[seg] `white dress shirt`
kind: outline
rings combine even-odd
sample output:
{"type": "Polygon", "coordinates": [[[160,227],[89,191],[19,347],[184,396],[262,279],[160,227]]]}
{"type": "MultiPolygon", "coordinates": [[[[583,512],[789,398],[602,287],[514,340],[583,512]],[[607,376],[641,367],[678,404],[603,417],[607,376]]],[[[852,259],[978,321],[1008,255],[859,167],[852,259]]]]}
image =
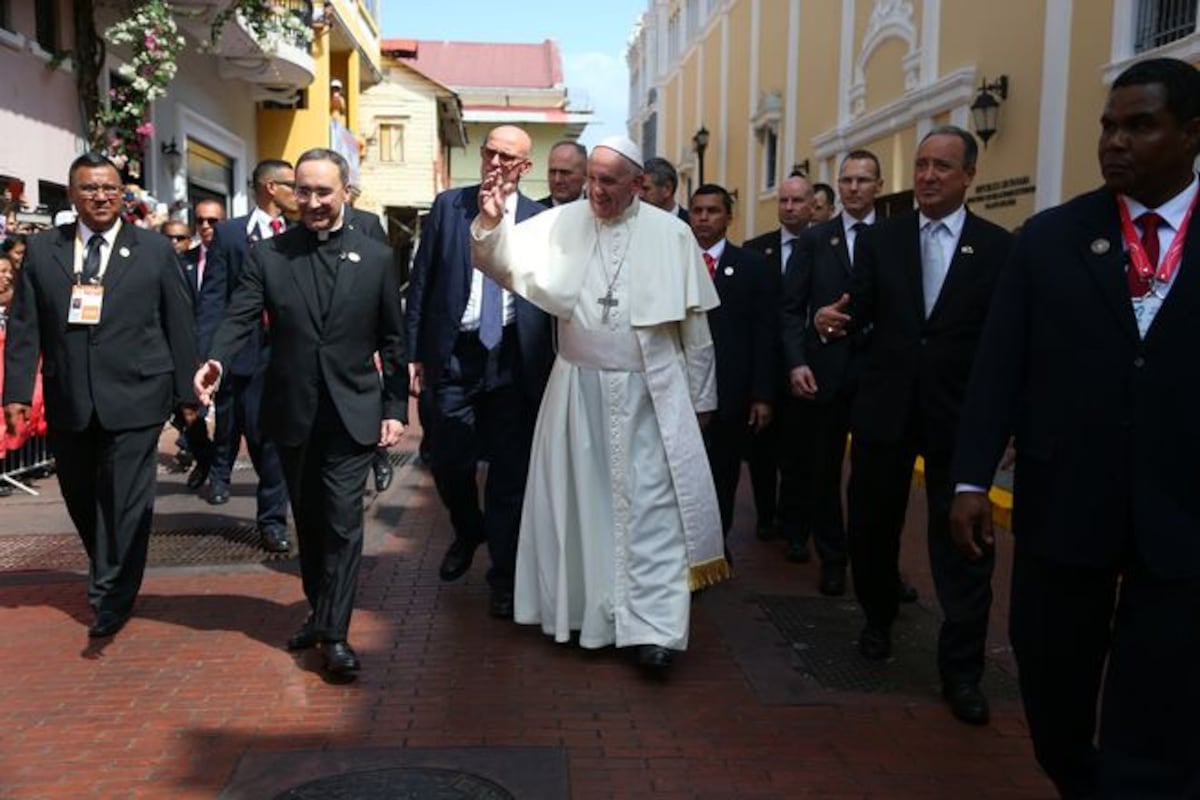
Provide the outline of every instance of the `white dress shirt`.
{"type": "Polygon", "coordinates": [[[876,213],[872,208],[865,217],[860,220],[847,213],[843,212],[841,216],[844,232],[844,236],[851,266],[854,262],[855,245],[858,233],[853,227],[860,222],[869,226],[874,224],[876,220],[876,213]]]}
{"type": "MultiPolygon", "coordinates": [[[[1181,192],[1155,209],[1148,208],[1132,198],[1123,196],[1132,220],[1136,221],[1141,214],[1152,211],[1158,214],[1164,221],[1158,228],[1160,262],[1165,256],[1182,224],[1200,185],[1194,175],[1191,183],[1181,192]]],[[[1144,338],[1148,330],[1166,298],[1178,274],[1178,269],[1167,284],[1154,281],[1151,292],[1142,298],[1131,298],[1140,335],[1144,338]]],[[[1190,224],[1197,224],[1194,218],[1190,224]]]]}
{"type": "MultiPolygon", "coordinates": [[[[473,268],[472,272],[470,292],[467,303],[460,321],[460,331],[464,332],[477,331],[480,326],[481,320],[483,285],[483,273],[478,269],[473,268]]],[[[503,306],[502,324],[506,326],[512,323],[515,313],[512,295],[506,290],[502,288],[503,306]]],[[[516,214],[518,194],[515,192],[506,198],[506,214],[516,214]]]]}
{"type": "Polygon", "coordinates": [[[932,219],[919,212],[919,234],[925,237],[927,228],[931,225],[935,226],[932,234],[934,242],[940,248],[941,260],[939,275],[925,275],[924,271],[929,268],[923,257],[923,285],[927,288],[925,294],[925,307],[927,317],[936,304],[955,253],[966,217],[965,204],[939,220],[932,219]]]}
{"type": "Polygon", "coordinates": [[[271,225],[273,218],[259,207],[256,207],[251,213],[247,225],[247,237],[260,240],[272,238],[275,235],[271,225]]]}
{"type": "MultiPolygon", "coordinates": [[[[83,270],[83,263],[86,253],[87,245],[94,233],[81,219],[78,221],[73,256],[73,270],[78,283],[83,270]]],[[[106,231],[101,234],[103,241],[100,250],[100,265],[97,280],[102,281],[107,269],[117,235],[123,222],[119,219],[106,231]]]]}

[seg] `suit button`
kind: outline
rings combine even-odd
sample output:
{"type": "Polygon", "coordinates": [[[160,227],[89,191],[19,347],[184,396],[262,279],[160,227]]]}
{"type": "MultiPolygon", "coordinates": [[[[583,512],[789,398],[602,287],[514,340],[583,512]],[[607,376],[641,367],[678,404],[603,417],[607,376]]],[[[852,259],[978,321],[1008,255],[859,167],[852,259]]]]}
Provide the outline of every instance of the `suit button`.
{"type": "Polygon", "coordinates": [[[1137,356],[1134,360],[1133,365],[1137,368],[1143,367],[1145,363],[1145,359],[1141,356],[1137,356]]]}

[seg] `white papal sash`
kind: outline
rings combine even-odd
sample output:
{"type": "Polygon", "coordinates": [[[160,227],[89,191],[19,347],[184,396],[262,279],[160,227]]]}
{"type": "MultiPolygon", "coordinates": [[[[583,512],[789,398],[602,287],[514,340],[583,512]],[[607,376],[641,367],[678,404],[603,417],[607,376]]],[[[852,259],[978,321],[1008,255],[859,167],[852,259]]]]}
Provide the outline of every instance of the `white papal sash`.
{"type": "Polygon", "coordinates": [[[560,321],[558,327],[558,353],[560,357],[572,364],[581,368],[611,371],[645,372],[641,348],[637,336],[633,331],[589,330],[565,321],[560,321]]]}

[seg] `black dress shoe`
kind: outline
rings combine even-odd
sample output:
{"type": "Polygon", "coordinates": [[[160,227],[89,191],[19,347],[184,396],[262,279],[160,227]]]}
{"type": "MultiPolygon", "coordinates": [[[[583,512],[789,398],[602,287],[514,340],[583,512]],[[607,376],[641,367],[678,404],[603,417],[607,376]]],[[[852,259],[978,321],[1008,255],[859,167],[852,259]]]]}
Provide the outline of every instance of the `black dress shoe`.
{"type": "Polygon", "coordinates": [[[786,560],[791,563],[806,564],[811,561],[811,555],[807,544],[792,542],[787,545],[786,556],[786,560]]]}
{"type": "Polygon", "coordinates": [[[206,461],[197,461],[195,465],[190,472],[186,481],[186,485],[189,489],[196,490],[203,486],[208,478],[211,467],[210,463],[206,461]]]}
{"type": "Polygon", "coordinates": [[[819,590],[822,595],[831,596],[841,596],[845,594],[847,585],[846,576],[846,565],[842,563],[830,563],[821,565],[821,573],[819,585],[819,590]]]}
{"type": "Polygon", "coordinates": [[[673,655],[670,649],[656,645],[640,645],[637,649],[637,664],[644,669],[661,674],[665,673],[671,667],[673,655]]]}
{"type": "Polygon", "coordinates": [[[274,553],[288,553],[290,550],[290,544],[287,535],[286,529],[265,529],[261,531],[261,545],[264,550],[274,553]]]}
{"type": "Polygon", "coordinates": [[[311,619],[308,619],[288,640],[286,646],[288,650],[302,650],[311,648],[320,643],[321,639],[319,632],[316,630],[311,619]]]}
{"type": "Polygon", "coordinates": [[[361,667],[358,657],[348,643],[343,641],[325,642],[323,646],[323,652],[325,660],[325,667],[328,672],[335,675],[344,675],[359,671],[361,667]]]}
{"type": "Polygon", "coordinates": [[[112,611],[103,610],[98,612],[93,623],[88,629],[88,636],[92,638],[104,638],[114,635],[122,629],[128,620],[128,615],[112,611]]]}
{"type": "Polygon", "coordinates": [[[391,465],[386,451],[377,451],[373,459],[372,464],[375,488],[378,493],[384,493],[390,486],[394,477],[394,469],[391,465]]]}
{"type": "Polygon", "coordinates": [[[986,725],[990,719],[990,711],[988,701],[977,684],[966,682],[943,685],[943,695],[949,704],[955,717],[965,723],[975,725],[986,725]]]}
{"type": "Polygon", "coordinates": [[[494,589],[490,592],[488,607],[489,613],[493,618],[502,619],[512,619],[514,612],[513,594],[511,590],[498,590],[494,589]]]}
{"type": "Polygon", "coordinates": [[[447,551],[440,565],[439,576],[443,581],[454,581],[467,572],[471,566],[476,548],[481,544],[481,540],[471,540],[456,538],[447,551]]]}
{"type": "Polygon", "coordinates": [[[230,494],[229,487],[225,486],[217,486],[213,485],[210,489],[207,501],[210,505],[222,505],[228,503],[230,498],[230,494]]]}
{"type": "Polygon", "coordinates": [[[899,576],[897,585],[898,599],[899,603],[914,603],[918,601],[919,597],[917,589],[910,584],[903,576],[899,576]]]}
{"type": "Polygon", "coordinates": [[[867,625],[860,634],[858,644],[859,652],[864,658],[874,661],[884,661],[891,655],[892,647],[890,632],[882,627],[867,625]]]}

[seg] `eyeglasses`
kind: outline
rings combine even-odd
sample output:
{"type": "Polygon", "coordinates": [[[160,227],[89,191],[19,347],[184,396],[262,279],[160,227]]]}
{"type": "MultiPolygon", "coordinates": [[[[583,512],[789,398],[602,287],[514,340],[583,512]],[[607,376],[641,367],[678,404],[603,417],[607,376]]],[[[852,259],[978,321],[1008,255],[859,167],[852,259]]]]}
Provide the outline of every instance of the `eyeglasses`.
{"type": "Polygon", "coordinates": [[[510,167],[527,160],[523,155],[504,153],[486,146],[481,146],[481,154],[485,161],[490,162],[497,158],[503,167],[510,167]]]}
{"type": "Polygon", "coordinates": [[[124,191],[124,187],[108,184],[92,184],[88,183],[76,187],[79,194],[85,197],[117,197],[124,191]]]}
{"type": "Polygon", "coordinates": [[[312,197],[315,196],[322,201],[327,200],[333,196],[335,192],[335,188],[325,187],[312,187],[302,186],[294,190],[296,198],[302,202],[305,202],[312,197]]]}
{"type": "Polygon", "coordinates": [[[205,225],[215,226],[221,219],[217,217],[196,217],[196,223],[198,226],[205,225]]]}

